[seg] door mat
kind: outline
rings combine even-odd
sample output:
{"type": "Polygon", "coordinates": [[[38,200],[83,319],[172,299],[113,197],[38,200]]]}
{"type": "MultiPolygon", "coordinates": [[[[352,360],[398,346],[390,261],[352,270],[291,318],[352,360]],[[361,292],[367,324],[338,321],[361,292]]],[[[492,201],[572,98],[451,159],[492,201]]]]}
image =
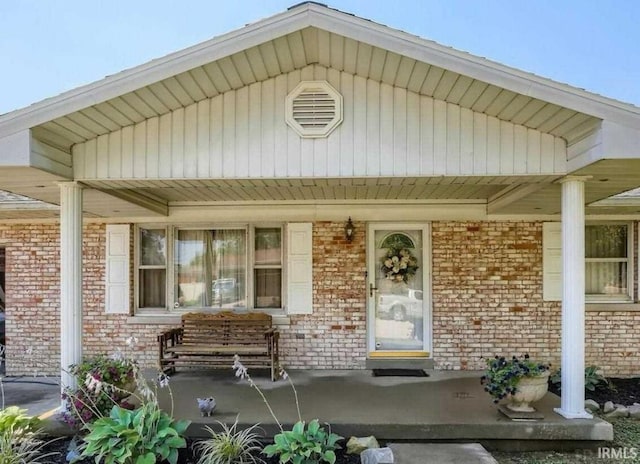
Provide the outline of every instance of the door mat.
{"type": "Polygon", "coordinates": [[[428,377],[429,375],[424,370],[420,369],[374,369],[372,371],[374,377],[391,376],[408,377],[428,377]]]}

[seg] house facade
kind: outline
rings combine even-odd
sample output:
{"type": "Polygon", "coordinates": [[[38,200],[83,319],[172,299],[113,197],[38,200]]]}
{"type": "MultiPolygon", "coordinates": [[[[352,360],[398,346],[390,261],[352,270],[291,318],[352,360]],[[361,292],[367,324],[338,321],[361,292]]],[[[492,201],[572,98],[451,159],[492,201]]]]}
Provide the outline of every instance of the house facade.
{"type": "Polygon", "coordinates": [[[633,197],[608,198],[639,186],[640,109],[495,63],[310,2],[231,33],[0,117],[0,188],[58,206],[44,210],[0,209],[0,246],[5,247],[7,374],[56,371],[88,355],[125,347],[125,338],[137,337],[137,356],[152,367],[157,359],[156,335],[190,311],[268,311],[281,332],[281,362],[292,368],[336,369],[410,365],[446,369],[480,369],[488,357],[525,353],[563,368],[562,416],[584,418],[582,383],[583,364],[597,364],[609,375],[637,375],[640,363],[638,271],[640,206],[633,197]]]}

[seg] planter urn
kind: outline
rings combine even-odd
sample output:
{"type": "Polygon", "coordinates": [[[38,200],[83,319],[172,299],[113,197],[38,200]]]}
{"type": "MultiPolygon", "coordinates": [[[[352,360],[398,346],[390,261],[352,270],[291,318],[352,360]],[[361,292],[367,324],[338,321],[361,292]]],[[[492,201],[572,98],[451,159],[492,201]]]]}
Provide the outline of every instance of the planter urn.
{"type": "Polygon", "coordinates": [[[506,406],[509,410],[516,412],[535,412],[535,409],[529,404],[541,400],[547,392],[548,386],[549,371],[546,371],[534,377],[524,377],[520,379],[516,387],[516,393],[509,396],[506,406]]]}

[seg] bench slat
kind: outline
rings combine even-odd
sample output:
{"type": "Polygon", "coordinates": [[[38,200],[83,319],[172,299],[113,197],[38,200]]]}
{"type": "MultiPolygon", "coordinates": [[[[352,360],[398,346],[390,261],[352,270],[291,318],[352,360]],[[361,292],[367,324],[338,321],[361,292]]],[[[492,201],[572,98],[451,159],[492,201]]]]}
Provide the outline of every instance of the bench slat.
{"type": "Polygon", "coordinates": [[[227,311],[218,313],[189,313],[182,316],[181,329],[166,332],[158,338],[160,346],[160,365],[166,370],[174,370],[175,366],[194,368],[199,366],[214,367],[229,367],[234,354],[241,355],[243,364],[248,367],[271,367],[272,381],[276,377],[278,357],[278,332],[273,327],[270,315],[262,313],[235,313],[227,311]]]}
{"type": "Polygon", "coordinates": [[[240,346],[198,345],[178,345],[167,349],[164,351],[168,353],[185,354],[192,354],[190,353],[199,354],[218,353],[259,354],[268,354],[268,348],[263,348],[251,346],[240,346]]]}

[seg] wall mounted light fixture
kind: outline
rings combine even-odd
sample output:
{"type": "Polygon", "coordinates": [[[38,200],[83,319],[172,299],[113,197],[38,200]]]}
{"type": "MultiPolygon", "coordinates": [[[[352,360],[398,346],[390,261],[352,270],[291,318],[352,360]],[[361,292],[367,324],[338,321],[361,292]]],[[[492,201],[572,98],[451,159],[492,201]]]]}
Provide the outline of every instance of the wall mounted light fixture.
{"type": "Polygon", "coordinates": [[[352,242],[354,236],[355,228],[355,227],[351,219],[351,217],[349,217],[344,229],[345,231],[345,237],[348,242],[352,242]]]}

